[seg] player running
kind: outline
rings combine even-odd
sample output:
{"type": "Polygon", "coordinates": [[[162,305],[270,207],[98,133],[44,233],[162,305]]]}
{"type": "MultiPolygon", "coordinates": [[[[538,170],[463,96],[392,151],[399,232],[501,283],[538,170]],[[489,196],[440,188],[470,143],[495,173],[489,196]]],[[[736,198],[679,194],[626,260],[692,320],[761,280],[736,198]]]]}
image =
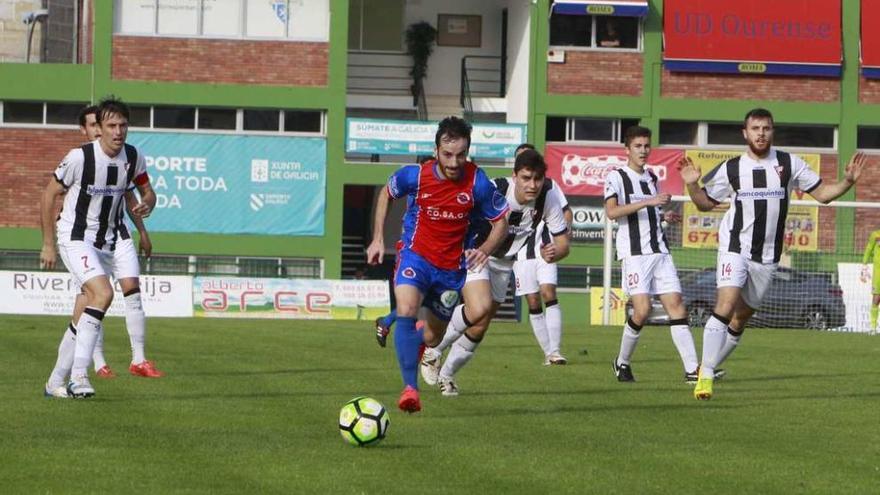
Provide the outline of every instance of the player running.
{"type": "Polygon", "coordinates": [[[618,220],[619,227],[616,238],[617,257],[621,262],[622,282],[624,291],[632,302],[633,313],[624,326],[619,353],[612,363],[614,374],[619,382],[635,382],[631,366],[631,358],[635,350],[644,324],[647,320],[652,307],[652,295],[658,295],[663,306],[669,316],[672,339],[683,363],[686,383],[694,384],[697,380],[698,364],[694,341],[688,325],[687,312],[682,302],[680,281],[672,257],[669,252],[661,221],[679,221],[681,217],[672,211],[664,212],[662,208],[670,203],[670,193],[660,193],[658,177],[646,167],[651,148],[651,130],[640,126],[634,126],[626,129],[624,142],[627,154],[627,166],[611,172],[606,178],[604,195],[606,216],[610,220],[618,220]]]}
{"type": "Polygon", "coordinates": [[[742,134],[748,146],[746,153],[721,163],[708,173],[700,187],[701,171],[689,158],[683,158],[678,165],[690,197],[700,211],[708,211],[727,198],[731,198],[731,206],[724,215],[719,230],[719,248],[716,271],[717,291],[715,308],[704,328],[702,358],[698,381],[694,390],[694,397],[699,400],[712,399],[714,371],[737,347],[749,319],[761,305],[778,265],[784,245],[785,225],[791,193],[795,188],[808,193],[820,203],[826,204],[846,193],[860,178],[866,162],[865,155],[856,153],[846,166],[843,179],[832,184],[823,184],[821,179],[800,157],[773,148],[774,124],[772,115],[767,109],[757,108],[746,113],[742,134]]]}
{"type": "MultiPolygon", "coordinates": [[[[454,375],[473,358],[476,348],[483,339],[491,321],[506,296],[514,258],[542,219],[548,226],[554,241],[541,247],[541,256],[549,263],[556,262],[567,256],[569,249],[568,228],[558,196],[550,191],[557,186],[550,180],[545,180],[546,165],[541,154],[534,150],[525,150],[517,156],[512,177],[494,179],[499,191],[505,195],[511,211],[508,218],[509,228],[503,243],[492,252],[488,265],[475,270],[469,270],[462,294],[466,303],[455,308],[444,338],[437,346],[426,341],[427,347],[422,357],[421,368],[423,378],[427,384],[439,384],[443,396],[457,396],[459,392],[454,375]],[[441,368],[442,351],[451,346],[449,354],[441,368]]],[[[478,239],[483,237],[483,233],[478,233],[478,239]]]]}
{"type": "Polygon", "coordinates": [[[880,305],[880,230],[875,230],[870,235],[867,243],[865,249],[862,262],[867,272],[869,263],[873,263],[872,290],[872,298],[870,310],[870,327],[871,331],[876,331],[877,327],[878,313],[878,305],[880,305]]]}
{"type": "MultiPolygon", "coordinates": [[[[541,255],[541,248],[554,241],[543,219],[517,254],[513,267],[515,279],[515,293],[516,297],[525,296],[529,310],[529,318],[531,327],[544,356],[543,365],[566,365],[568,360],[561,354],[562,322],[562,314],[556,293],[558,274],[557,263],[548,263],[541,255]]],[[[573,216],[567,200],[560,187],[552,187],[548,194],[555,194],[562,207],[565,220],[570,232],[573,216]]],[[[515,149],[515,157],[527,149],[535,150],[534,146],[524,142],[515,149]]]]}
{"type": "MultiPolygon", "coordinates": [[[[136,187],[143,201],[131,208],[131,213],[142,218],[150,214],[155,205],[156,196],[149,182],[143,157],[133,146],[126,144],[129,110],[120,100],[109,98],[99,103],[95,116],[101,133],[98,139],[70,151],[57,168],[41,198],[41,219],[43,239],[41,266],[47,269],[54,269],[57,252],[85,296],[85,307],[75,323],[63,336],[56,368],[45,388],[46,395],[57,397],[66,397],[62,391],[64,376],[58,367],[70,366],[70,378],[65,394],[78,398],[91,397],[95,392],[89,381],[87,368],[91,362],[96,342],[103,331],[102,321],[114,295],[108,274],[112,272],[123,288],[126,301],[127,326],[138,338],[142,353],[144,317],[138,284],[139,263],[123,218],[124,194],[136,187]],[[63,194],[64,198],[62,210],[55,225],[57,232],[57,249],[53,218],[55,199],[63,194]]],[[[130,368],[135,375],[134,369],[147,361],[142,359],[140,363],[134,362],[130,368]]]]}
{"type": "Polygon", "coordinates": [[[422,344],[436,345],[442,337],[451,313],[457,304],[467,268],[478,269],[487,262],[489,253],[503,240],[507,230],[507,202],[480,168],[466,159],[470,143],[471,125],[458,117],[449,117],[440,122],[435,138],[436,159],[421,164],[403,167],[392,175],[376,206],[373,239],[367,250],[367,261],[372,264],[381,263],[384,253],[384,224],[390,200],[407,197],[407,206],[403,222],[402,245],[398,252],[394,280],[397,316],[397,328],[394,334],[396,351],[405,387],[398,402],[400,410],[412,413],[421,410],[417,379],[420,348],[422,344]],[[472,214],[491,222],[491,231],[484,243],[473,249],[464,249],[472,214]],[[417,311],[424,304],[429,310],[423,338],[415,329],[417,311]]]}

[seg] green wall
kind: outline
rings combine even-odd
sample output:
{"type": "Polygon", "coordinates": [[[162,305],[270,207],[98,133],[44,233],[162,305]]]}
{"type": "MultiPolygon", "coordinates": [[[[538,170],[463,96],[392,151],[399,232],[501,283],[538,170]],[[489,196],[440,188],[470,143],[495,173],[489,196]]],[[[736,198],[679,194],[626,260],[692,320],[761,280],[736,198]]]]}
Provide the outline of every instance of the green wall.
{"type": "MultiPolygon", "coordinates": [[[[344,163],[344,147],[348,6],[346,0],[331,0],[329,86],[318,88],[246,86],[242,85],[114,81],[111,76],[112,2],[95,2],[94,65],[46,64],[0,64],[0,99],[23,99],[39,101],[92,101],[112,92],[130,103],[207,105],[247,107],[325,109],[327,113],[327,198],[325,235],[321,237],[235,236],[157,233],[152,236],[157,252],[180,254],[231,254],[257,256],[299,256],[324,258],[326,277],[338,277],[340,273],[343,194],[345,184],[382,184],[398,165],[344,163]]],[[[547,95],[548,0],[539,0],[531,5],[531,55],[529,117],[529,139],[541,149],[545,144],[545,124],[547,115],[638,118],[657,135],[661,119],[738,121],[747,108],[758,105],[771,107],[780,122],[832,124],[839,127],[839,153],[843,163],[854,152],[858,125],[880,125],[880,105],[862,105],[858,104],[859,60],[859,0],[843,0],[843,15],[845,63],[841,80],[842,98],[840,102],[827,104],[778,102],[760,100],[736,101],[661,98],[659,85],[662,57],[662,0],[651,0],[651,12],[646,21],[644,63],[644,95],[637,97],[617,97],[586,95],[547,95]]],[[[0,228],[0,248],[38,249],[40,240],[39,229],[0,228]]],[[[602,262],[602,248],[577,246],[565,264],[598,265],[602,262]]],[[[838,238],[848,238],[853,233],[845,227],[838,227],[838,238]]],[[[491,176],[509,173],[503,169],[488,169],[491,176]]]]}

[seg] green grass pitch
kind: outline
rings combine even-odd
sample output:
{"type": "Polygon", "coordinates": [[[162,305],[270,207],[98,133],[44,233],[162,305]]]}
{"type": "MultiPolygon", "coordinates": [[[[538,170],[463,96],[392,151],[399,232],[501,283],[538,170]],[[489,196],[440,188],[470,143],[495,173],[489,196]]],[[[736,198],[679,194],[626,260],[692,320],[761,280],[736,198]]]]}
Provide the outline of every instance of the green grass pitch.
{"type": "Polygon", "coordinates": [[[86,401],[43,399],[41,390],[52,366],[65,317],[0,317],[0,493],[527,493],[877,493],[880,473],[880,337],[790,330],[749,330],[727,366],[729,377],[716,386],[716,398],[703,404],[692,399],[667,328],[645,328],[632,366],[638,383],[618,384],[609,364],[617,352],[620,330],[612,327],[566,328],[563,351],[571,360],[568,366],[546,368],[527,324],[496,324],[459,380],[462,396],[444,399],[436,389],[422,388],[423,412],[408,417],[395,408],[401,385],[391,340],[385,350],[376,345],[370,323],[298,321],[198,319],[148,319],[148,354],[168,376],[155,380],[132,377],[126,371],[130,353],[122,319],[110,318],[106,325],[106,355],[120,377],[110,381],[92,378],[98,396],[86,401]],[[340,406],[356,395],[369,395],[383,402],[392,414],[388,438],[374,448],[353,448],[342,441],[336,425],[340,406]]]}

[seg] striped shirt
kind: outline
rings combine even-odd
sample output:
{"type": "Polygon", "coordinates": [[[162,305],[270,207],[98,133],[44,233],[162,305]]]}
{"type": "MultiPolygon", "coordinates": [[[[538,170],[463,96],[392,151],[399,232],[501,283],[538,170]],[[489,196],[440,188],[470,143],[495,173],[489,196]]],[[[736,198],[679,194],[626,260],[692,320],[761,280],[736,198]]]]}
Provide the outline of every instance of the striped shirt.
{"type": "Polygon", "coordinates": [[[732,198],[732,205],[725,214],[719,228],[719,251],[741,254],[753,261],[767,264],[778,263],[783,249],[785,225],[791,193],[794,188],[809,193],[821,184],[821,178],[798,156],[771,148],[767,158],[754,160],[747,154],[726,161],[717,166],[703,178],[704,189],[709,199],[717,204],[727,198],[732,198]]]}
{"type": "Polygon", "coordinates": [[[104,153],[98,140],[71,150],[55,170],[54,177],[67,191],[56,226],[59,242],[84,241],[101,250],[112,251],[118,238],[126,239],[131,238],[123,220],[125,192],[134,189],[136,184],[148,183],[144,157],[132,146],[126,144],[117,156],[111,158],[104,153]]]}
{"type": "MultiPolygon", "coordinates": [[[[619,224],[616,240],[617,259],[622,260],[626,257],[669,252],[661,223],[664,214],[659,206],[647,206],[623,218],[617,220],[619,224]]],[[[630,204],[652,198],[659,194],[657,176],[647,168],[640,174],[626,165],[608,174],[605,185],[604,200],[616,198],[618,205],[630,204]]]]}
{"type": "MultiPolygon", "coordinates": [[[[535,228],[535,231],[528,237],[524,246],[517,252],[516,257],[518,261],[540,258],[540,250],[542,246],[553,243],[553,237],[545,221],[541,220],[535,228]]],[[[561,189],[555,184],[546,194],[557,196],[557,200],[562,206],[563,212],[569,208],[567,199],[561,189]]]]}

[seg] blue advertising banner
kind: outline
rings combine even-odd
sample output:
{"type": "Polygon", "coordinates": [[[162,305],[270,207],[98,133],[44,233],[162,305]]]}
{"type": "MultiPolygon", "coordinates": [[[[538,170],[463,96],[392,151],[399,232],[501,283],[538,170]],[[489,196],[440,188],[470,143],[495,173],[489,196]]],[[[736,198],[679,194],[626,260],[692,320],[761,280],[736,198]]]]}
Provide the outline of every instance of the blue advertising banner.
{"type": "Polygon", "coordinates": [[[148,220],[150,231],[313,236],[323,235],[326,185],[326,142],[324,138],[144,132],[129,132],[127,141],[136,146],[145,157],[147,170],[158,199],[156,209],[148,220]]]}
{"type": "MultiPolygon", "coordinates": [[[[348,118],[346,122],[346,152],[372,154],[430,155],[434,152],[437,124],[432,122],[348,118]]],[[[526,140],[526,126],[519,124],[473,124],[470,153],[471,158],[511,158],[516,147],[526,140]]]]}

